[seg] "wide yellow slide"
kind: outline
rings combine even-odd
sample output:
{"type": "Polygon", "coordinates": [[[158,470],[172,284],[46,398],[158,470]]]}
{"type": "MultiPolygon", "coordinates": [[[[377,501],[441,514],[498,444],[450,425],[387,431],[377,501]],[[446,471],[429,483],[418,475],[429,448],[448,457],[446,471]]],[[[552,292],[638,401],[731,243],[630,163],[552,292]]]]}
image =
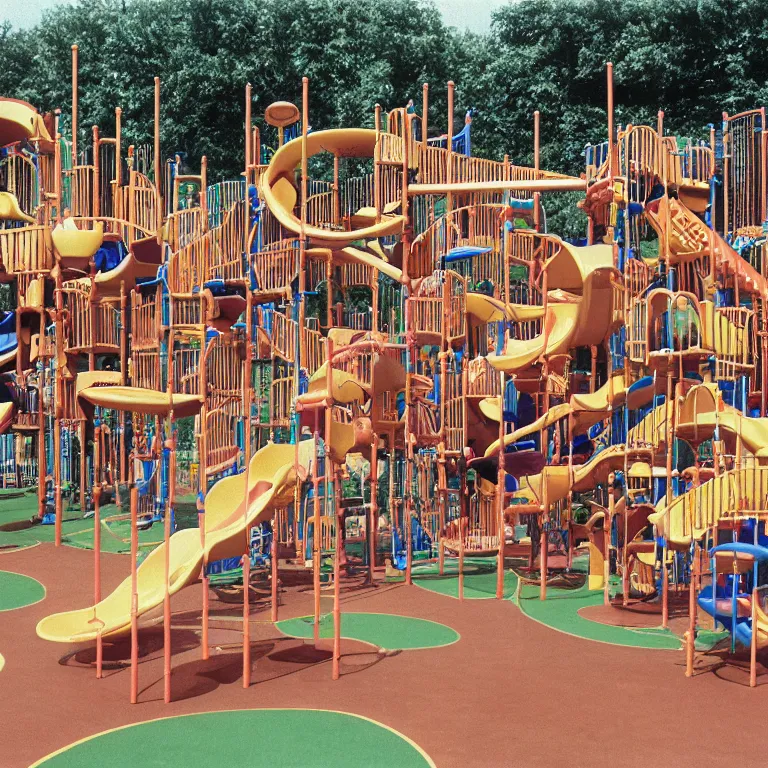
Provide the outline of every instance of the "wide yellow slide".
{"type": "MultiPolygon", "coordinates": [[[[502,355],[488,355],[488,361],[498,370],[513,374],[527,369],[542,357],[564,353],[574,347],[601,343],[609,332],[613,316],[613,307],[611,281],[615,273],[612,246],[601,244],[582,247],[577,247],[563,241],[554,256],[544,265],[548,275],[548,303],[543,332],[539,336],[524,340],[510,339],[502,355]]],[[[508,308],[512,317],[524,321],[542,316],[542,309],[537,307],[527,314],[514,304],[508,308]]]]}
{"type": "MultiPolygon", "coordinates": [[[[245,552],[248,529],[271,517],[275,508],[290,502],[293,497],[296,475],[294,470],[296,445],[268,443],[251,458],[249,471],[220,480],[207,495],[205,510],[205,547],[201,542],[201,532],[197,528],[178,531],[170,537],[170,565],[169,592],[173,594],[199,579],[202,563],[241,555],[245,552]],[[248,502],[246,511],[246,475],[248,479],[248,502]]],[[[95,639],[101,630],[102,637],[111,637],[129,631],[131,622],[131,579],[130,574],[112,593],[95,606],[51,615],[41,620],[37,626],[37,633],[42,639],[66,643],[85,642],[95,639]]],[[[165,592],[165,545],[159,545],[138,568],[138,616],[162,604],[165,592]]],[[[300,466],[305,466],[306,450],[303,444],[300,448],[300,466]]]]}

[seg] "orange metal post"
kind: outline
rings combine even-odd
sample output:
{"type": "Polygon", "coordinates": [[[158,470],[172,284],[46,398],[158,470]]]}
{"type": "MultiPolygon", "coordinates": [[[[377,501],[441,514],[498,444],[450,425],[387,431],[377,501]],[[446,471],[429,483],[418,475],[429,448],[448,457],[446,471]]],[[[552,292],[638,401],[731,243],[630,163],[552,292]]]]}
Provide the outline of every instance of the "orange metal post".
{"type": "MultiPolygon", "coordinates": [[[[158,244],[162,245],[163,196],[162,179],[162,169],[160,139],[160,77],[154,77],[154,181],[156,193],[157,209],[157,221],[156,225],[157,233],[157,240],[158,244]]],[[[169,190],[165,190],[166,194],[169,190]]]]}
{"type": "Polygon", "coordinates": [[[130,490],[131,550],[130,554],[131,566],[131,625],[130,702],[136,705],[138,698],[138,568],[137,564],[138,556],[138,489],[132,482],[130,490]]]}
{"type": "MultiPolygon", "coordinates": [[[[102,489],[100,484],[95,483],[93,492],[94,500],[94,538],[93,542],[94,552],[94,619],[98,623],[97,607],[101,600],[101,572],[100,568],[101,554],[100,509],[100,500],[102,489]]],[[[101,631],[99,630],[97,636],[96,678],[102,678],[103,645],[101,631]]],[[[99,440],[97,435],[95,442],[95,462],[98,467],[99,448],[98,448],[99,440]]]]}
{"type": "Polygon", "coordinates": [[[243,688],[249,688],[251,680],[251,673],[249,596],[250,590],[250,528],[248,523],[251,500],[250,477],[251,451],[251,417],[252,397],[251,386],[253,343],[252,339],[253,319],[253,305],[250,291],[247,291],[246,320],[246,344],[243,377],[243,411],[245,423],[244,431],[245,489],[244,519],[245,525],[245,544],[243,560],[243,688]]]}
{"type": "Polygon", "coordinates": [[[613,66],[612,62],[608,62],[606,66],[607,84],[607,109],[608,151],[609,177],[612,178],[614,174],[614,109],[613,76],[613,66]]]}
{"type": "Polygon", "coordinates": [[[78,165],[77,152],[78,111],[78,45],[71,45],[72,79],[72,113],[71,117],[72,127],[72,163],[73,167],[78,165]]]}
{"type": "MultiPolygon", "coordinates": [[[[535,178],[539,179],[540,163],[540,113],[538,109],[534,113],[534,162],[535,178]]],[[[540,202],[541,192],[534,192],[534,226],[537,232],[540,231],[540,202]]]]}
{"type": "Polygon", "coordinates": [[[271,567],[271,621],[275,624],[278,620],[279,596],[279,574],[278,551],[278,543],[280,512],[276,509],[273,519],[273,527],[270,553],[271,567]]]}
{"type": "Polygon", "coordinates": [[[340,594],[340,562],[342,554],[342,527],[345,523],[343,510],[341,506],[341,473],[334,462],[332,476],[334,480],[335,508],[336,520],[334,566],[334,606],[333,610],[334,630],[332,670],[332,680],[338,680],[340,675],[339,667],[340,663],[341,627],[340,594]]]}

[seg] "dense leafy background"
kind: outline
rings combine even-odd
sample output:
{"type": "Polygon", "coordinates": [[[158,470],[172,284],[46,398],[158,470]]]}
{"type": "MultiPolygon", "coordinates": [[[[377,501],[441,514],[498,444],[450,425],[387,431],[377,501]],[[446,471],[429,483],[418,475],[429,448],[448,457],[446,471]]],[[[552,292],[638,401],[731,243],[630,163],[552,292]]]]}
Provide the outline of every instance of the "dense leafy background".
{"type": "MultiPolygon", "coordinates": [[[[93,123],[112,136],[114,107],[122,106],[126,141],[142,143],[151,138],[153,76],[160,76],[163,84],[163,146],[170,151],[186,151],[193,164],[203,153],[209,157],[210,179],[231,178],[240,171],[243,140],[243,88],[248,80],[254,85],[254,117],[273,99],[300,100],[301,76],[310,77],[311,125],[316,128],[372,124],[374,103],[390,109],[414,98],[420,112],[422,82],[430,82],[430,123],[436,133],[446,130],[446,80],[456,81],[456,125],[470,105],[480,109],[474,125],[474,153],[499,158],[506,152],[516,163],[532,162],[532,112],[538,108],[542,115],[542,164],[552,170],[579,173],[584,144],[601,140],[605,133],[605,61],[614,61],[618,122],[654,122],[658,108],[666,111],[666,125],[678,135],[707,136],[707,124],[719,122],[723,109],[732,113],[768,102],[768,4],[763,0],[520,0],[496,11],[489,33],[482,37],[447,27],[433,4],[414,0],[97,0],[84,0],[49,11],[37,27],[22,31],[0,28],[0,94],[29,100],[41,109],[70,108],[70,44],[80,47],[80,106],[82,138],[93,123]]],[[[562,211],[550,217],[550,229],[568,234],[578,220],[562,211]]]]}

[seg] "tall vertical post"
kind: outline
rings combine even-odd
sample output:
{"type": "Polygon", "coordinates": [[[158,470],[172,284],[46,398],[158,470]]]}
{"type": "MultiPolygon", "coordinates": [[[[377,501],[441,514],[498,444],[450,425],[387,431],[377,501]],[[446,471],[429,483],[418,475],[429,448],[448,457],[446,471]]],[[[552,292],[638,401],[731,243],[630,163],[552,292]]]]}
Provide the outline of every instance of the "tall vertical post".
{"type": "MultiPolygon", "coordinates": [[[[668,362],[665,410],[666,418],[665,428],[666,458],[666,505],[668,509],[673,500],[672,481],[674,446],[674,435],[675,403],[673,397],[673,373],[672,358],[670,354],[668,362]]],[[[667,548],[666,543],[662,550],[661,575],[662,585],[662,625],[664,629],[668,627],[669,614],[668,597],[667,548]]]]}
{"type": "Polygon", "coordinates": [[[273,518],[273,526],[270,553],[271,579],[271,621],[275,624],[278,620],[279,596],[278,539],[280,528],[280,510],[275,510],[273,518]]]}
{"type": "MultiPolygon", "coordinates": [[[[320,528],[321,522],[319,492],[320,485],[319,462],[319,436],[318,411],[315,409],[315,427],[313,439],[313,455],[312,468],[313,490],[313,528],[312,551],[313,577],[313,640],[315,648],[319,648],[320,636],[320,550],[321,543],[320,536],[320,528]]],[[[328,369],[332,368],[328,362],[328,369]]]]}
{"type": "MultiPolygon", "coordinates": [[[[54,476],[55,512],[55,546],[61,546],[63,515],[61,488],[62,483],[61,470],[61,422],[63,414],[63,380],[60,362],[64,354],[63,347],[63,336],[64,332],[63,313],[62,279],[60,273],[56,279],[56,289],[54,294],[55,308],[55,332],[54,397],[54,476]]],[[[60,218],[60,214],[57,207],[57,214],[60,218]]]]}
{"type": "Polygon", "coordinates": [[[368,535],[369,569],[368,577],[370,584],[373,584],[375,567],[376,547],[377,505],[378,483],[378,435],[373,432],[371,446],[370,469],[370,512],[367,524],[368,535]]]}
{"type": "MultiPolygon", "coordinates": [[[[121,152],[122,130],[122,109],[116,106],[115,111],[115,180],[116,187],[122,186],[122,157],[121,152]]],[[[113,194],[113,200],[116,195],[113,194]]]]}
{"type": "Polygon", "coordinates": [[[250,586],[250,533],[249,516],[251,500],[250,477],[251,451],[252,440],[251,435],[252,398],[251,387],[253,343],[252,337],[253,323],[253,306],[250,287],[247,287],[246,294],[247,301],[246,310],[246,343],[244,367],[242,400],[243,401],[245,481],[245,501],[244,505],[245,541],[243,560],[243,688],[249,688],[251,680],[250,630],[249,600],[250,586]]]}
{"type": "Polygon", "coordinates": [[[422,113],[422,133],[421,142],[423,150],[426,150],[428,145],[428,123],[429,101],[429,87],[428,83],[424,83],[422,89],[423,98],[422,113]]]}
{"type": "Polygon", "coordinates": [[[375,216],[376,223],[380,223],[382,214],[381,193],[381,106],[377,103],[374,109],[374,127],[376,134],[376,138],[374,150],[373,189],[375,216]]]}
{"type": "Polygon", "coordinates": [[[761,148],[760,155],[760,159],[761,167],[759,171],[761,180],[761,223],[765,224],[768,219],[768,126],[766,126],[766,107],[761,107],[761,123],[762,129],[760,135],[761,148]]]}
{"type": "Polygon", "coordinates": [[[699,547],[698,542],[695,542],[691,567],[691,575],[689,589],[689,626],[686,635],[686,677],[692,677],[693,671],[695,648],[696,617],[697,607],[697,602],[696,598],[697,590],[697,581],[699,574],[699,547]]]}
{"type": "Polygon", "coordinates": [[[333,202],[332,219],[333,224],[337,226],[340,224],[341,218],[340,181],[339,177],[340,171],[340,159],[338,153],[334,153],[333,174],[333,179],[332,198],[333,202]]]}
{"type": "MultiPolygon", "coordinates": [[[[309,81],[308,77],[302,77],[302,120],[301,153],[300,211],[299,267],[299,309],[298,318],[300,330],[305,327],[306,258],[307,238],[306,233],[307,211],[308,159],[308,149],[307,145],[308,139],[309,81]]],[[[300,365],[300,360],[296,359],[294,367],[297,372],[300,365]]],[[[297,344],[297,354],[300,354],[298,348],[297,344]]],[[[298,392],[298,385],[294,391],[298,392]]]]}
{"type": "Polygon", "coordinates": [[[78,45],[71,45],[72,79],[72,113],[71,117],[72,127],[72,167],[78,166],[77,153],[78,110],[78,45]]]}
{"type": "Polygon", "coordinates": [[[245,89],[245,133],[244,138],[245,142],[244,147],[245,195],[246,206],[249,200],[248,187],[250,181],[249,172],[252,161],[252,87],[250,83],[247,83],[245,89]]]}
{"type": "MultiPolygon", "coordinates": [[[[729,209],[730,185],[729,175],[730,167],[730,149],[731,140],[729,128],[729,115],[725,110],[722,114],[723,132],[723,232],[726,236],[730,231],[730,213],[729,209]]],[[[712,259],[713,265],[713,271],[715,259],[712,259]]]]}
{"type": "Polygon", "coordinates": [[[613,66],[612,62],[608,62],[606,66],[607,86],[607,119],[608,141],[608,156],[609,178],[613,178],[614,170],[614,95],[613,70],[613,66]]]}
{"type": "MultiPolygon", "coordinates": [[[[664,112],[659,109],[657,117],[657,160],[661,174],[661,182],[664,188],[664,198],[667,198],[668,173],[667,169],[666,154],[663,141],[664,131],[664,112]]],[[[663,237],[660,243],[659,253],[665,261],[669,259],[669,248],[670,212],[669,205],[665,205],[665,214],[663,224],[663,237]]],[[[712,258],[713,264],[716,259],[712,258]]]]}
{"type": "Polygon", "coordinates": [[[615,477],[614,473],[610,473],[608,477],[608,505],[607,516],[604,520],[603,530],[604,546],[604,562],[603,566],[604,570],[603,575],[604,583],[603,587],[604,591],[604,605],[610,606],[610,559],[611,531],[615,508],[615,502],[613,488],[615,477]]]}
{"type": "MultiPolygon", "coordinates": [[[[342,478],[338,467],[334,461],[332,475],[334,482],[334,500],[336,524],[335,529],[334,578],[334,596],[333,619],[334,632],[332,666],[332,680],[338,680],[340,675],[341,614],[340,607],[340,564],[343,546],[342,529],[344,523],[344,512],[341,505],[341,488],[342,478]]],[[[330,461],[331,456],[327,455],[326,462],[330,461]]],[[[330,473],[326,469],[326,478],[330,473]]],[[[330,416],[327,416],[327,424],[330,416]]]]}
{"type": "MultiPolygon", "coordinates": [[[[759,598],[759,592],[756,586],[752,590],[751,613],[751,629],[750,656],[750,687],[756,687],[757,683],[757,670],[756,666],[757,646],[757,602],[759,598]]],[[[757,520],[755,520],[755,526],[757,529],[757,520]]]]}
{"type": "MultiPolygon", "coordinates": [[[[453,81],[448,81],[447,104],[448,111],[447,118],[446,155],[446,183],[450,184],[454,181],[452,171],[452,148],[453,136],[454,94],[455,86],[453,81]]],[[[446,213],[450,215],[453,205],[452,193],[448,193],[446,197],[446,213]]]]}
{"type": "Polygon", "coordinates": [[[56,220],[61,222],[61,210],[62,194],[61,185],[62,169],[60,121],[61,109],[54,110],[54,122],[55,126],[54,135],[55,142],[54,145],[54,191],[56,211],[56,220]]]}
{"type": "Polygon", "coordinates": [[[101,214],[101,207],[100,182],[101,178],[100,155],[100,139],[98,126],[94,125],[92,128],[92,157],[93,167],[92,190],[92,215],[98,218],[101,214]]]}
{"type": "MultiPolygon", "coordinates": [[[[168,433],[165,440],[159,440],[160,448],[160,462],[164,462],[165,450],[169,450],[168,489],[164,513],[164,569],[164,619],[163,623],[164,635],[164,703],[171,703],[171,673],[172,651],[171,621],[170,570],[170,554],[171,520],[173,513],[175,490],[175,449],[173,397],[174,381],[173,351],[174,347],[174,333],[171,329],[168,338],[167,392],[169,401],[169,408],[167,416],[168,433]]],[[[160,436],[160,418],[156,422],[156,437],[160,436]]],[[[171,318],[173,315],[173,307],[171,307],[171,318]]]]}
{"type": "MultiPolygon", "coordinates": [[[[93,539],[94,557],[94,619],[98,621],[96,609],[101,600],[101,556],[100,501],[102,490],[101,482],[96,482],[96,477],[94,477],[93,497],[94,501],[94,535],[93,539]]],[[[97,634],[96,644],[97,655],[96,664],[96,677],[100,679],[102,675],[103,643],[100,628],[97,634]]],[[[100,451],[101,427],[97,427],[94,441],[95,459],[95,464],[98,468],[100,461],[100,451]]]]}
{"type": "Polygon", "coordinates": [[[545,601],[547,592],[548,554],[548,536],[546,527],[548,523],[549,511],[549,500],[548,479],[545,471],[542,475],[542,519],[540,543],[540,600],[545,601]]]}
{"type": "Polygon", "coordinates": [[[505,465],[504,436],[504,402],[505,376],[503,370],[499,375],[500,387],[499,434],[499,442],[497,486],[497,502],[498,506],[497,517],[499,550],[497,564],[496,599],[503,599],[504,593],[504,559],[505,537],[505,523],[504,519],[506,478],[505,465]]]}
{"type": "MultiPolygon", "coordinates": [[[[539,179],[540,163],[540,113],[538,109],[534,113],[534,162],[535,178],[539,179]]],[[[540,202],[541,192],[534,192],[534,225],[536,232],[540,231],[540,202]]]]}
{"type": "MultiPolygon", "coordinates": [[[[138,572],[137,568],[138,552],[138,489],[132,481],[130,489],[130,522],[131,526],[130,535],[131,590],[131,603],[130,607],[131,629],[130,677],[130,704],[136,704],[138,697],[138,572]]],[[[130,462],[133,464],[133,457],[130,462]]]]}
{"type": "Polygon", "coordinates": [[[163,195],[163,191],[167,194],[167,190],[163,190],[162,179],[162,169],[160,139],[160,77],[154,77],[154,150],[154,180],[156,192],[157,238],[158,244],[162,245],[163,195]]]}

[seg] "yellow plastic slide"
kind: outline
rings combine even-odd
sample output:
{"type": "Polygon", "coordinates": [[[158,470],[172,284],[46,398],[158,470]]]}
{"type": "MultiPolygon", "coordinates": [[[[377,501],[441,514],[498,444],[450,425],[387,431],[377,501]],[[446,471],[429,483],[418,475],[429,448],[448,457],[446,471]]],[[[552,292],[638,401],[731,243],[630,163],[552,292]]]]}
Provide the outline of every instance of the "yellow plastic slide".
{"type": "MultiPolygon", "coordinates": [[[[541,357],[563,353],[574,347],[601,343],[609,332],[613,314],[611,281],[616,273],[611,246],[602,244],[583,247],[578,247],[562,242],[556,253],[546,263],[548,278],[549,297],[544,333],[530,340],[510,340],[502,355],[488,357],[489,362],[498,370],[512,374],[527,369],[541,357]]],[[[522,307],[511,306],[510,313],[521,320],[533,319],[541,316],[541,308],[524,308],[534,311],[526,313],[522,307]]]]}
{"type": "Polygon", "coordinates": [[[0,101],[0,146],[24,140],[35,141],[52,142],[52,138],[44,122],[43,118],[32,105],[24,101],[3,97],[0,101]]]}
{"type": "Polygon", "coordinates": [[[741,287],[748,291],[761,294],[768,290],[768,281],[747,262],[718,234],[709,229],[704,222],[681,201],[673,198],[662,198],[659,202],[658,214],[646,209],[646,216],[661,238],[664,231],[661,221],[667,214],[667,206],[670,222],[669,245],[672,257],[684,262],[706,253],[710,253],[718,265],[725,263],[732,274],[737,274],[741,287]]]}
{"type": "Polygon", "coordinates": [[[597,484],[607,482],[609,474],[624,467],[625,445],[614,445],[596,454],[587,463],[573,466],[573,486],[570,485],[569,468],[567,464],[562,465],[548,466],[539,474],[522,478],[520,482],[520,487],[512,496],[512,505],[510,509],[514,509],[514,504],[542,504],[544,484],[546,484],[548,503],[554,503],[567,497],[570,489],[581,492],[594,488],[597,484]]]}
{"type": "Polygon", "coordinates": [[[580,304],[573,303],[553,304],[548,305],[545,327],[548,331],[545,348],[544,343],[545,334],[526,340],[518,340],[510,339],[502,355],[492,355],[487,358],[495,369],[508,373],[514,373],[527,369],[541,357],[567,352],[580,315],[580,304]]]}
{"type": "Polygon", "coordinates": [[[677,431],[679,437],[693,442],[697,444],[712,437],[716,426],[720,429],[720,439],[725,439],[735,454],[735,440],[740,435],[745,448],[763,463],[768,457],[768,418],[752,418],[744,416],[740,411],[723,402],[716,384],[702,384],[689,390],[679,412],[677,431]]]}
{"type": "MultiPolygon", "coordinates": [[[[303,139],[299,137],[285,144],[276,151],[260,182],[262,196],[271,212],[284,228],[296,234],[301,234],[301,220],[293,213],[298,199],[295,176],[297,167],[301,164],[303,139]]],[[[307,156],[311,157],[323,151],[329,152],[338,157],[373,157],[376,143],[376,131],[369,129],[350,128],[312,132],[307,137],[307,156]]],[[[304,232],[313,244],[337,248],[349,245],[357,240],[365,240],[402,233],[405,218],[400,215],[388,215],[383,217],[380,223],[349,231],[330,230],[311,225],[305,227],[304,232]]]]}
{"type": "MultiPolygon", "coordinates": [[[[505,447],[527,436],[547,428],[562,418],[573,415],[574,421],[574,433],[578,434],[607,416],[612,408],[619,406],[626,396],[626,390],[623,373],[616,375],[593,393],[572,396],[569,404],[560,404],[551,408],[540,418],[528,425],[504,436],[505,447]]],[[[481,412],[486,418],[498,422],[500,418],[500,397],[483,398],[479,405],[481,412]]],[[[500,448],[498,439],[486,449],[485,456],[495,455],[500,448]]]]}
{"type": "Polygon", "coordinates": [[[4,434],[10,427],[13,421],[14,405],[12,402],[0,403],[0,435],[4,434]]]}
{"type": "Polygon", "coordinates": [[[613,409],[619,407],[624,401],[626,397],[626,389],[624,376],[623,372],[616,374],[593,393],[571,395],[570,404],[573,413],[574,433],[577,434],[597,423],[608,416],[613,409]]]}
{"type": "Polygon", "coordinates": [[[657,526],[657,530],[672,545],[685,545],[703,536],[706,531],[716,525],[721,517],[731,515],[740,502],[743,509],[764,509],[768,494],[768,472],[759,467],[749,467],[744,469],[731,470],[713,478],[677,497],[666,508],[663,498],[656,507],[657,511],[649,516],[648,521],[657,526]]]}
{"type": "Polygon", "coordinates": [[[18,200],[15,195],[9,192],[0,192],[0,220],[23,221],[31,224],[35,224],[35,219],[22,211],[19,205],[18,200]]]}
{"type": "Polygon", "coordinates": [[[183,394],[176,394],[170,395],[165,391],[157,391],[152,389],[117,385],[119,386],[93,386],[82,389],[78,392],[78,396],[92,404],[109,409],[163,416],[167,415],[172,407],[175,418],[182,418],[196,414],[201,410],[202,400],[197,395],[183,394]]]}
{"type": "MultiPolygon", "coordinates": [[[[245,473],[223,478],[209,491],[205,506],[205,549],[201,543],[200,529],[187,529],[176,532],[170,539],[170,573],[169,590],[172,595],[197,580],[203,563],[241,555],[245,551],[247,529],[271,517],[275,507],[289,503],[293,497],[296,475],[294,471],[295,445],[269,443],[252,457],[248,474],[248,505],[246,514],[245,473]]],[[[41,620],[36,627],[38,636],[47,640],[66,643],[84,642],[96,639],[99,627],[103,638],[116,636],[129,630],[131,621],[131,578],[129,575],[111,594],[95,606],[51,615],[41,620]]],[[[165,545],[159,545],[138,568],[138,616],[163,603],[165,589],[165,545]]],[[[306,467],[308,451],[300,445],[300,463],[306,467]]]]}

